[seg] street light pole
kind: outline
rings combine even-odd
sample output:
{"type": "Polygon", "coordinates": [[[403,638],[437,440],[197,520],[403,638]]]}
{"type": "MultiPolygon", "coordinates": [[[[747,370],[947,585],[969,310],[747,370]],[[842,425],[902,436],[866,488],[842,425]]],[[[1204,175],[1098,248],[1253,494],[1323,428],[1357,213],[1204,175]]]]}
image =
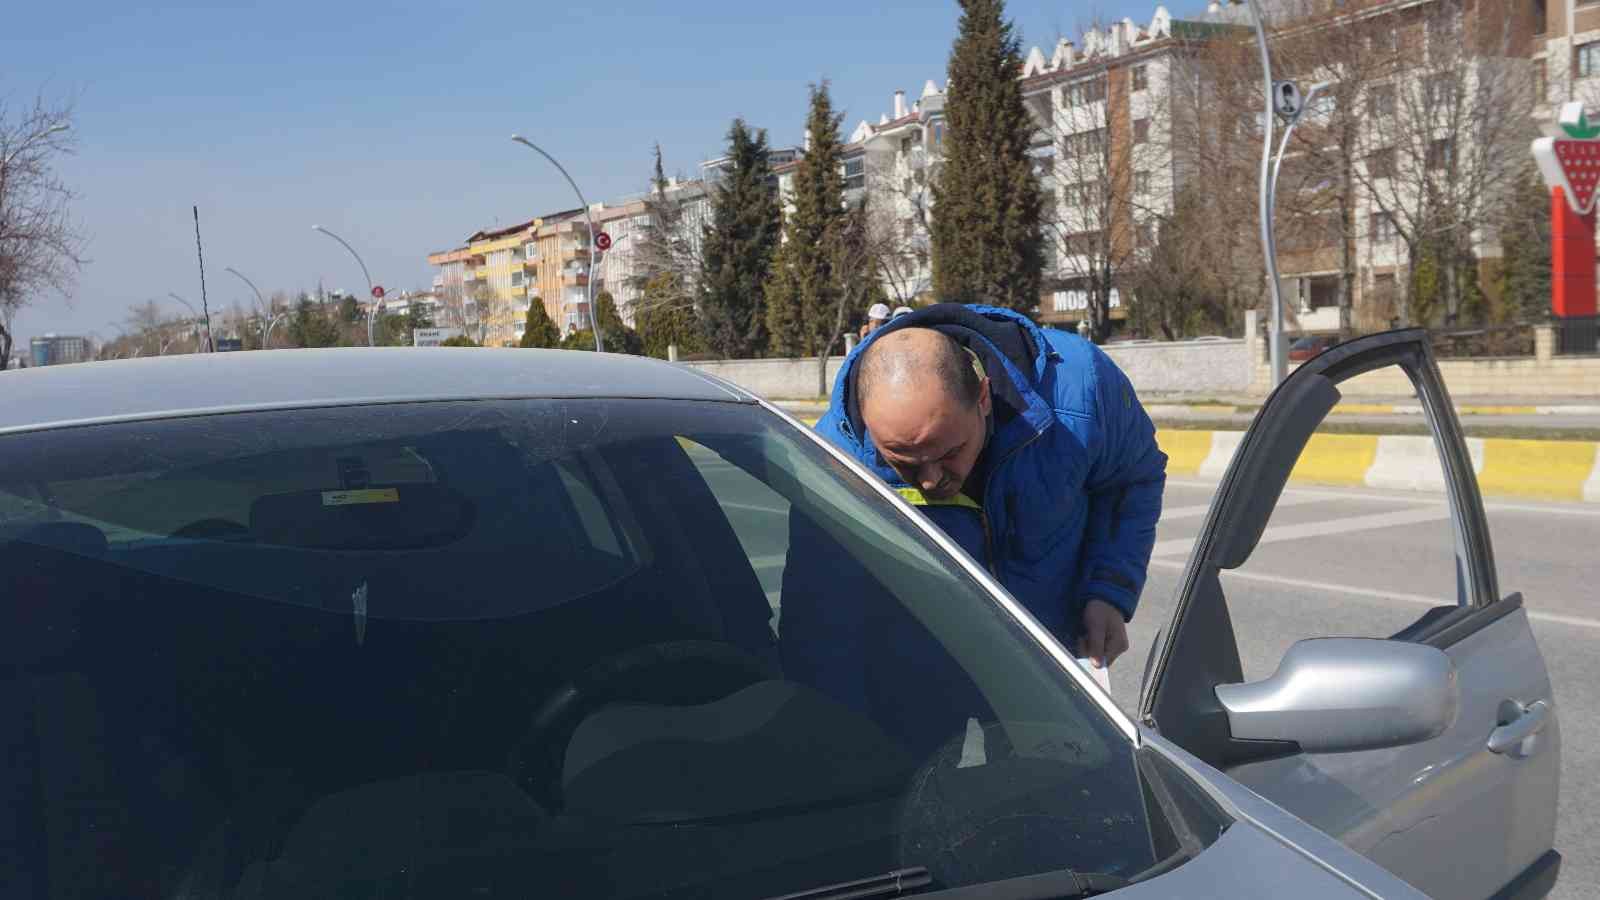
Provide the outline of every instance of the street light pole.
{"type": "MultiPolygon", "coordinates": [[[[1272,173],[1267,191],[1267,208],[1277,211],[1278,195],[1278,174],[1283,172],[1283,152],[1290,147],[1290,139],[1294,134],[1294,129],[1309,113],[1319,94],[1333,86],[1333,82],[1318,82],[1311,86],[1297,113],[1292,115],[1283,129],[1283,138],[1278,140],[1278,152],[1272,158],[1272,173]]],[[[1274,299],[1274,345],[1276,349],[1272,353],[1272,385],[1275,389],[1288,375],[1288,360],[1283,358],[1283,297],[1278,295],[1277,258],[1277,237],[1273,237],[1272,244],[1272,295],[1274,299]]]]}
{"type": "Polygon", "coordinates": [[[577,195],[584,213],[590,237],[589,247],[590,255],[588,276],[586,280],[586,290],[587,304],[597,352],[603,352],[602,338],[594,303],[594,259],[596,235],[589,206],[577,185],[565,168],[551,155],[521,135],[514,135],[510,138],[515,142],[522,144],[539,153],[558,169],[577,195]]]}
{"type": "Polygon", "coordinates": [[[350,244],[336,234],[320,225],[312,225],[313,230],[324,234],[340,243],[355,259],[363,272],[368,288],[368,297],[372,302],[367,318],[368,346],[374,346],[374,316],[379,306],[378,299],[373,296],[373,283],[367,268],[359,255],[350,244]]]}
{"type": "Polygon", "coordinates": [[[1264,17],[1259,0],[1249,0],[1263,69],[1264,93],[1263,146],[1259,180],[1259,195],[1260,233],[1263,246],[1271,303],[1269,318],[1269,346],[1271,383],[1274,388],[1283,381],[1287,372],[1285,349],[1283,345],[1283,310],[1276,255],[1276,243],[1274,218],[1275,184],[1272,148],[1275,84],[1273,78],[1264,17]]]}
{"type": "Polygon", "coordinates": [[[280,313],[271,317],[264,330],[263,339],[263,349],[270,349],[270,335],[274,327],[287,316],[287,313],[280,313]]]}
{"type": "Polygon", "coordinates": [[[233,267],[225,267],[225,270],[239,278],[247,284],[253,292],[257,300],[263,319],[263,336],[262,349],[267,349],[266,334],[269,327],[267,320],[271,318],[271,311],[264,300],[260,291],[249,278],[233,267]]]}
{"type": "MultiPolygon", "coordinates": [[[[195,319],[202,319],[201,315],[187,300],[173,292],[169,292],[169,296],[179,302],[189,310],[195,319]]],[[[209,325],[209,320],[206,320],[206,344],[208,348],[213,346],[211,340],[211,335],[209,325]]]]}

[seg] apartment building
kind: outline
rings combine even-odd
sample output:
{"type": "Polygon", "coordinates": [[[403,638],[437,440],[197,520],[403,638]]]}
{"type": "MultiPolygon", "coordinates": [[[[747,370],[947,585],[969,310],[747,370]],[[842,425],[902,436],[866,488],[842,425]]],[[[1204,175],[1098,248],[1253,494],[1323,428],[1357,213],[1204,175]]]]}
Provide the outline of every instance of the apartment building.
{"type": "MultiPolygon", "coordinates": [[[[1404,238],[1430,230],[1429,216],[1471,223],[1462,241],[1477,262],[1477,283],[1492,285],[1502,255],[1492,218],[1508,195],[1514,173],[1529,160],[1527,118],[1553,120],[1553,106],[1541,99],[1584,89],[1582,31],[1574,44],[1560,16],[1545,17],[1543,3],[1526,4],[1501,0],[1382,0],[1352,4],[1268,0],[1268,13],[1281,23],[1274,40],[1282,47],[1322,43],[1317,65],[1277,74],[1306,86],[1320,81],[1335,87],[1306,114],[1295,147],[1286,156],[1279,197],[1279,265],[1288,326],[1301,333],[1334,333],[1341,329],[1341,303],[1347,288],[1351,299],[1350,326],[1361,332],[1390,327],[1408,301],[1411,256],[1404,238]],[[1350,229],[1335,198],[1344,180],[1327,172],[1327,159],[1350,159],[1350,229]],[[1315,177],[1305,178],[1302,138],[1317,143],[1323,159],[1315,177]],[[1300,223],[1285,224],[1285,207],[1301,209],[1300,223]]],[[[1209,19],[1245,25],[1250,21],[1244,7],[1211,5],[1209,19]]],[[[1411,311],[1412,320],[1425,325],[1450,325],[1451,310],[1411,311]]],[[[1592,17],[1568,16],[1600,40],[1600,11],[1592,17]]],[[[1587,57],[1600,76],[1600,45],[1587,57]]]]}
{"type": "Polygon", "coordinates": [[[605,232],[611,239],[611,248],[599,254],[595,272],[596,279],[595,293],[609,292],[615,300],[619,314],[630,327],[634,324],[636,300],[642,292],[639,244],[649,232],[651,220],[646,201],[642,198],[617,201],[612,205],[597,203],[591,211],[597,231],[605,232]]]}
{"type": "Polygon", "coordinates": [[[547,215],[537,220],[537,280],[530,289],[543,301],[547,314],[564,334],[583,328],[588,320],[588,283],[591,259],[589,228],[581,208],[547,215]]]}
{"type": "Polygon", "coordinates": [[[1600,4],[1590,0],[1535,0],[1531,7],[1531,15],[1534,44],[1532,55],[1537,64],[1535,96],[1536,113],[1543,125],[1553,132],[1556,111],[1560,104],[1575,100],[1584,102],[1591,113],[1600,112],[1600,4]]]}
{"type": "Polygon", "coordinates": [[[533,219],[509,226],[477,231],[467,239],[467,252],[461,260],[465,297],[472,301],[485,346],[514,346],[517,338],[516,327],[525,320],[530,274],[538,265],[535,238],[541,220],[533,219]]]}

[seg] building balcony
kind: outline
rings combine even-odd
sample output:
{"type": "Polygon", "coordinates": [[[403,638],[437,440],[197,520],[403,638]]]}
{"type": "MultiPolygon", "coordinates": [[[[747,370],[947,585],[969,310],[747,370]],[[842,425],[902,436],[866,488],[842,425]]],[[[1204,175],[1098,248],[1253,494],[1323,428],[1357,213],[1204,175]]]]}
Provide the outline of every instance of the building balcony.
{"type": "Polygon", "coordinates": [[[588,285],[588,274],[584,272],[573,273],[571,272],[564,272],[561,279],[562,286],[571,287],[583,287],[588,285]]]}

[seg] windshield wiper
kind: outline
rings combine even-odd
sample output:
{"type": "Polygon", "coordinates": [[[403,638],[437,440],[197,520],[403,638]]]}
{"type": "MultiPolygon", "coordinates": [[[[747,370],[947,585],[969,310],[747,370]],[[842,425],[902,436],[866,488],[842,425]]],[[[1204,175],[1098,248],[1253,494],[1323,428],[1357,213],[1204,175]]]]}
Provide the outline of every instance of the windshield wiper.
{"type": "Polygon", "coordinates": [[[1119,876],[1103,873],[1080,873],[1067,868],[1048,872],[959,887],[924,895],[925,900],[1074,900],[1103,894],[1128,886],[1132,881],[1119,876]]]}
{"type": "Polygon", "coordinates": [[[918,866],[892,871],[868,878],[831,884],[770,898],[767,900],[854,900],[865,898],[893,896],[927,886],[933,882],[927,868],[918,866]]]}

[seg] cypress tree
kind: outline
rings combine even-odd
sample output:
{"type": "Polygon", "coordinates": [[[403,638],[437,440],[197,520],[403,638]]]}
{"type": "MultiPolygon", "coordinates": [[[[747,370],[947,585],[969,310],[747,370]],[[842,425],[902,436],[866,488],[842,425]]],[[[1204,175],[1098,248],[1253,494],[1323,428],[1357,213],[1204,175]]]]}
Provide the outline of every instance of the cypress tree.
{"type": "Polygon", "coordinates": [[[1038,304],[1043,260],[1040,233],[1041,199],[1028,152],[1036,126],[1024,104],[1020,81],[1023,62],[1015,26],[1003,19],[1004,0],[961,0],[962,16],[949,63],[943,169],[934,188],[932,235],[934,289],[938,297],[966,302],[980,302],[1021,311],[1031,310],[1038,304]]]}
{"type": "Polygon", "coordinates": [[[519,343],[520,348],[553,348],[559,346],[561,339],[559,330],[547,313],[542,299],[535,297],[530,302],[525,321],[525,329],[519,343]]]}
{"type": "Polygon", "coordinates": [[[769,153],[765,130],[752,131],[742,119],[735,119],[728,133],[731,168],[713,199],[712,222],[704,238],[700,306],[706,341],[713,351],[729,359],[756,356],[767,344],[764,287],[780,233],[780,214],[775,191],[769,179],[769,153]]]}
{"type": "Polygon", "coordinates": [[[811,89],[806,129],[812,141],[795,174],[793,204],[783,221],[783,242],[776,254],[766,292],[768,328],[773,352],[785,356],[816,355],[831,336],[840,286],[834,271],[832,246],[846,216],[839,132],[841,117],[833,111],[827,81],[811,89]]]}
{"type": "MultiPolygon", "coordinates": [[[[595,298],[597,316],[602,333],[606,352],[636,355],[642,355],[643,345],[638,333],[626,326],[619,313],[614,299],[609,291],[601,291],[595,298]]],[[[594,338],[592,329],[580,329],[573,332],[560,342],[560,349],[594,350],[594,338]]]]}

